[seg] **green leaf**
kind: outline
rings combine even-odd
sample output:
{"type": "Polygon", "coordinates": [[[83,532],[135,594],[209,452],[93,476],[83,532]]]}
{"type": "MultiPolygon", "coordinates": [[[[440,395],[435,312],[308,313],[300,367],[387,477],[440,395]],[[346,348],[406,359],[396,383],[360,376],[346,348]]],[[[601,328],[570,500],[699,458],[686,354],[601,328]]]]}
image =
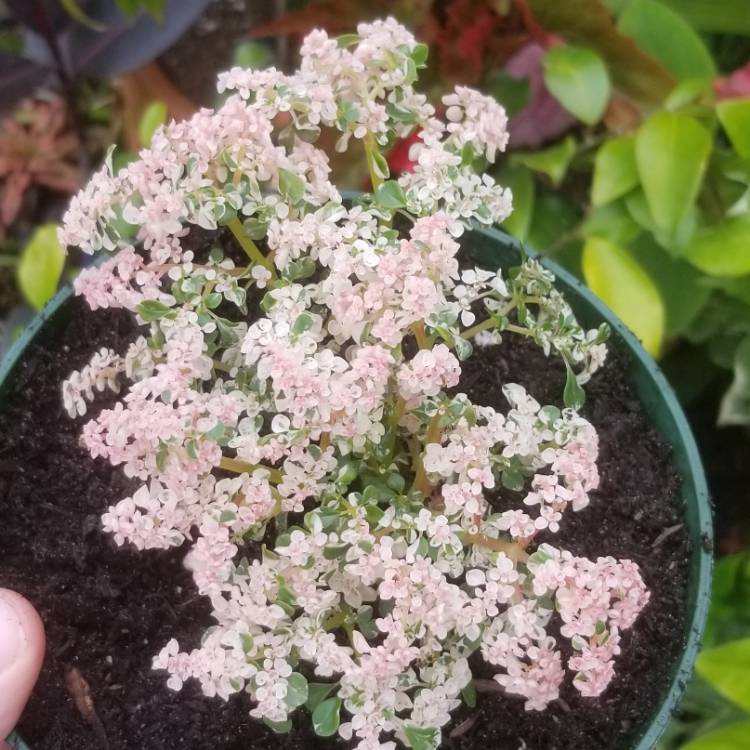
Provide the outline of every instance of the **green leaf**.
{"type": "Polygon", "coordinates": [[[750,36],[750,15],[748,11],[747,0],[694,0],[661,0],[677,12],[697,30],[707,32],[717,32],[729,34],[750,36]]]}
{"type": "Polygon", "coordinates": [[[163,303],[156,300],[147,300],[137,305],[137,311],[143,320],[149,322],[155,321],[167,316],[172,317],[175,315],[175,311],[163,303]]]}
{"type": "Polygon", "coordinates": [[[511,156],[511,165],[524,165],[533,170],[547,175],[555,186],[559,186],[566,174],[569,164],[576,152],[576,142],[572,136],[568,136],[557,144],[544,150],[533,152],[517,152],[511,156]]]}
{"type": "Polygon", "coordinates": [[[308,330],[312,327],[314,322],[312,317],[309,313],[303,312],[298,315],[291,329],[291,333],[297,337],[308,330]]]}
{"type": "Polygon", "coordinates": [[[437,729],[433,728],[418,727],[409,725],[405,727],[405,734],[410,746],[414,750],[433,750],[437,747],[437,743],[439,738],[437,729]]]}
{"type": "Polygon", "coordinates": [[[297,204],[302,198],[304,194],[304,182],[299,176],[280,167],[279,172],[279,192],[293,204],[297,204]]]}
{"type": "Polygon", "coordinates": [[[60,0],[60,4],[67,13],[77,22],[95,31],[101,32],[106,30],[106,25],[90,17],[82,8],[78,0],[60,0]]]}
{"type": "Polygon", "coordinates": [[[472,679],[462,690],[462,697],[464,701],[469,708],[475,708],[477,700],[477,690],[472,679]]]}
{"type": "Polygon", "coordinates": [[[251,634],[247,633],[241,633],[240,636],[241,643],[243,650],[246,654],[251,652],[254,647],[254,640],[251,634]]]}
{"type": "Polygon", "coordinates": [[[716,73],[716,68],[710,53],[700,37],[680,15],[656,0],[632,0],[619,18],[618,27],[621,31],[636,40],[640,48],[658,60],[679,80],[702,77],[713,77],[716,73]]]}
{"type": "Polygon", "coordinates": [[[567,361],[565,361],[566,371],[566,382],[563,396],[564,404],[567,408],[578,409],[582,408],[585,402],[585,392],[578,382],[574,372],[567,361]]]}
{"type": "Polygon", "coordinates": [[[611,92],[611,85],[606,66],[600,56],[590,49],[569,45],[551,47],[546,53],[543,62],[545,84],[554,97],[569,111],[586,124],[592,125],[600,120],[606,108],[611,92]]]}
{"type": "Polygon", "coordinates": [[[22,251],[17,270],[17,277],[20,290],[28,302],[39,311],[54,296],[63,270],[66,254],[57,237],[58,225],[49,223],[37,228],[22,251]]]}
{"type": "Polygon", "coordinates": [[[532,220],[527,239],[528,243],[534,248],[545,251],[552,245],[558,243],[561,237],[567,233],[571,232],[580,220],[580,215],[574,203],[559,192],[543,191],[537,191],[532,220]]]}
{"type": "Polygon", "coordinates": [[[335,735],[340,723],[340,711],[342,703],[340,698],[334,697],[322,701],[314,710],[312,716],[312,720],[315,733],[321,737],[329,737],[335,735]]]}
{"type": "Polygon", "coordinates": [[[722,695],[746,711],[750,711],[750,638],[745,638],[703,651],[699,654],[696,664],[697,672],[713,686],[722,695]]]}
{"type": "Polygon", "coordinates": [[[243,41],[235,47],[233,55],[233,64],[246,69],[262,69],[271,65],[273,58],[273,54],[267,45],[263,43],[254,41],[243,41]]]}
{"type": "Polygon", "coordinates": [[[263,722],[277,734],[285,734],[291,731],[292,727],[292,723],[289,719],[279,722],[274,721],[264,718],[263,722]]]}
{"type": "Polygon", "coordinates": [[[309,696],[308,684],[307,680],[302,674],[294,672],[288,678],[288,682],[287,693],[285,697],[285,701],[290,708],[295,708],[306,703],[309,696]]]}
{"type": "Polygon", "coordinates": [[[641,228],[632,217],[623,199],[593,209],[581,226],[581,231],[584,237],[595,236],[603,237],[618,244],[628,245],[632,241],[642,232],[641,228]]]}
{"type": "Polygon", "coordinates": [[[167,120],[168,112],[166,103],[162,101],[153,101],[145,109],[140,118],[138,125],[138,136],[141,146],[148,147],[157,128],[164,124],[167,120]]]}
{"type": "MultiPolygon", "coordinates": [[[[745,425],[750,424],[750,336],[746,336],[740,343],[735,352],[733,366],[734,376],[732,382],[722,398],[719,410],[718,423],[722,425],[745,425]]],[[[747,676],[748,684],[750,686],[750,676],[747,676]]]]}
{"type": "Polygon", "coordinates": [[[527,239],[534,208],[535,188],[534,180],[530,171],[526,167],[510,165],[498,175],[498,182],[504,186],[511,189],[513,196],[513,212],[502,225],[508,232],[523,242],[527,239]]]}
{"type": "Polygon", "coordinates": [[[429,47],[423,43],[418,43],[412,51],[411,56],[418,69],[426,66],[429,53],[429,47]]]}
{"type": "Polygon", "coordinates": [[[588,285],[633,331],[642,341],[646,349],[655,356],[660,352],[664,334],[665,322],[664,304],[654,282],[626,249],[603,238],[591,237],[585,242],[582,261],[584,276],[588,285]]]}
{"type": "Polygon", "coordinates": [[[312,712],[327,698],[330,693],[338,687],[337,683],[308,683],[308,698],[305,705],[308,710],[312,712]]]}
{"type": "Polygon", "coordinates": [[[639,129],[636,139],[636,159],[640,178],[651,213],[658,228],[670,235],[676,234],[680,224],[692,208],[703,178],[711,148],[711,137],[707,130],[694,119],[684,114],[661,111],[649,118],[639,129]]]}
{"type": "Polygon", "coordinates": [[[590,48],[598,52],[605,61],[614,84],[617,89],[636,101],[652,107],[659,104],[674,86],[675,79],[656,59],[640,50],[632,38],[618,31],[606,6],[599,0],[567,0],[563,2],[552,0],[528,0],[536,22],[548,33],[556,33],[573,43],[590,48]]]}
{"type": "Polygon", "coordinates": [[[744,214],[726,219],[718,225],[703,228],[698,230],[684,252],[684,257],[701,270],[714,276],[734,278],[750,273],[750,214],[744,214]]]}
{"type": "Polygon", "coordinates": [[[593,206],[602,206],[624,195],[639,184],[639,178],[635,155],[635,139],[632,135],[609,139],[598,150],[595,160],[591,194],[593,206]]]}
{"type": "Polygon", "coordinates": [[[716,105],[718,117],[734,149],[740,157],[745,158],[750,157],[750,98],[734,98],[721,101],[716,105]]]}
{"type": "Polygon", "coordinates": [[[505,109],[509,118],[525,107],[530,98],[531,90],[530,81],[526,78],[518,78],[511,76],[501,69],[496,69],[485,78],[482,90],[496,99],[505,109]]]}
{"type": "Polygon", "coordinates": [[[406,198],[400,185],[394,180],[389,180],[382,183],[375,192],[375,200],[378,205],[384,208],[393,210],[406,206],[406,198]]]}
{"type": "Polygon", "coordinates": [[[680,747],[680,750],[750,750],[750,721],[740,721],[723,726],[688,742],[680,747]]]}
{"type": "Polygon", "coordinates": [[[711,288],[705,283],[705,277],[688,263],[680,259],[672,257],[661,249],[650,235],[644,234],[629,246],[629,250],[635,259],[644,269],[658,288],[665,307],[665,335],[669,337],[682,333],[704,307],[711,295],[711,288]]]}

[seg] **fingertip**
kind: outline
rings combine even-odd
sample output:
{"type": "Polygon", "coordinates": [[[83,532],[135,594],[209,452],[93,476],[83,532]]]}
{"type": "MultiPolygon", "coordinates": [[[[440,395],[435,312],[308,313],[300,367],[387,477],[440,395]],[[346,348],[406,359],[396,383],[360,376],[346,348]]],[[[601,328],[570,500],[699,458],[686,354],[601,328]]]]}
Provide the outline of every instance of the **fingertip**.
{"type": "Polygon", "coordinates": [[[44,626],[34,607],[23,597],[15,592],[5,589],[0,589],[0,738],[4,737],[13,729],[26,703],[40,671],[44,656],[45,646],[44,626]]]}

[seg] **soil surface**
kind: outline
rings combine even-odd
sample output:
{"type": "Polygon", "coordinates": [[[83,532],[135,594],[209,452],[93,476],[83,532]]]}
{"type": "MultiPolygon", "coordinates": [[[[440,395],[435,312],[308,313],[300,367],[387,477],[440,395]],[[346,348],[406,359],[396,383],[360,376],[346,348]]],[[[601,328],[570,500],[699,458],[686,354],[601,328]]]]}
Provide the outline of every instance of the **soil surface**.
{"type": "MultiPolygon", "coordinates": [[[[105,345],[121,351],[135,332],[128,314],[103,310],[92,315],[76,300],[71,320],[47,346],[35,345],[29,352],[0,423],[0,511],[3,523],[0,585],[21,591],[38,607],[47,626],[49,645],[42,676],[19,728],[33,750],[273,750],[345,747],[341,741],[319,740],[308,730],[309,716],[299,716],[292,735],[279,736],[247,716],[248,702],[239,696],[228,702],[203,697],[197,685],[188,683],[180,694],[166,688],[164,674],[151,671],[151,659],[172,636],[184,647],[194,647],[210,622],[208,602],[196,594],[189,573],[181,566],[185,550],[137,552],[119,547],[100,530],[100,516],[107,507],[132,491],[132,483],[102,460],[93,461],[77,442],[83,420],[70,421],[61,407],[60,382],[73,369],[84,365],[94,350],[105,345]],[[64,681],[71,668],[77,668],[91,689],[97,717],[87,722],[78,712],[64,681]]],[[[462,708],[446,731],[443,747],[459,750],[615,750],[628,747],[668,685],[668,673],[682,647],[688,537],[680,525],[682,514],[678,479],[671,464],[669,448],[659,440],[627,382],[625,358],[614,350],[605,368],[588,384],[585,414],[599,430],[601,486],[586,511],[565,514],[561,531],[551,541],[580,555],[631,558],[639,564],[653,598],[632,630],[625,633],[615,681],[599,700],[583,699],[568,682],[560,700],[543,713],[525,713],[521,699],[481,693],[476,709],[462,708]]],[[[505,382],[521,382],[541,402],[559,403],[564,381],[562,369],[531,345],[511,336],[502,345],[476,354],[464,366],[463,389],[477,402],[505,409],[500,389],[505,382]]],[[[112,403],[112,396],[99,399],[96,408],[112,403]]]]}

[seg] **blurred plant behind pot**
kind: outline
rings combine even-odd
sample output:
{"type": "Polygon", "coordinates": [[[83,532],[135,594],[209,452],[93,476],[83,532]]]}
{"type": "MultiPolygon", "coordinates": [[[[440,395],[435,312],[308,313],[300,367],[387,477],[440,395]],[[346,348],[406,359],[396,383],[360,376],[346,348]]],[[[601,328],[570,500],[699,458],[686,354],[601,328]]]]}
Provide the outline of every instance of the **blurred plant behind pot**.
{"type": "Polygon", "coordinates": [[[743,750],[750,747],[750,549],[720,559],[715,567],[712,601],[703,649],[697,661],[697,676],[690,684],[681,708],[674,718],[659,746],[659,750],[743,750]]]}
{"type": "MultiPolygon", "coordinates": [[[[281,33],[301,33],[318,24],[336,33],[357,21],[387,12],[410,25],[431,47],[429,87],[445,90],[457,82],[480,85],[509,106],[511,141],[512,152],[494,174],[523,199],[505,227],[528,244],[549,253],[580,276],[631,326],[652,353],[660,358],[686,401],[722,370],[735,373],[718,410],[721,424],[750,424],[750,67],[728,76],[723,75],[750,59],[750,21],[745,0],[727,0],[710,4],[694,0],[468,0],[429,2],[313,0],[253,33],[257,37],[281,33]]],[[[395,149],[392,168],[409,167],[405,147],[395,149]]]]}

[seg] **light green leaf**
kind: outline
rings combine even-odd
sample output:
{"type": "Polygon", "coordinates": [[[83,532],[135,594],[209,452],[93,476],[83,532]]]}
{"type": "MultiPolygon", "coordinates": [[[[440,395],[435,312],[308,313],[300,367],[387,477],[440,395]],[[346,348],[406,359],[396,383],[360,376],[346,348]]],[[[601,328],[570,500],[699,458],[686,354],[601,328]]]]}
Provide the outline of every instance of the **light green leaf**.
{"type": "Polygon", "coordinates": [[[288,686],[285,698],[287,705],[291,708],[295,708],[306,703],[308,699],[308,682],[302,674],[294,672],[288,678],[288,686]]]}
{"type": "Polygon", "coordinates": [[[606,108],[611,92],[611,85],[606,66],[600,56],[590,49],[569,45],[551,47],[545,54],[543,64],[545,84],[554,97],[569,111],[586,124],[592,125],[600,120],[606,108]]]}
{"type": "Polygon", "coordinates": [[[750,273],[750,215],[745,214],[724,220],[718,225],[699,229],[685,250],[685,258],[703,271],[714,276],[735,278],[750,273]]]}
{"type": "Polygon", "coordinates": [[[138,136],[141,146],[148,147],[157,128],[164,124],[167,118],[168,112],[166,103],[162,101],[152,101],[146,108],[141,116],[138,125],[138,136]]]}
{"type": "Polygon", "coordinates": [[[304,182],[299,176],[285,169],[279,168],[279,192],[293,204],[297,204],[302,198],[304,194],[304,182]]]}
{"type": "Polygon", "coordinates": [[[743,158],[750,157],[750,98],[735,98],[721,101],[716,106],[718,117],[737,154],[743,158]]]}
{"type": "Polygon", "coordinates": [[[534,209],[535,187],[533,176],[529,170],[522,166],[514,166],[510,165],[498,177],[498,182],[504,186],[511,189],[513,196],[513,211],[509,218],[502,225],[507,231],[521,241],[526,241],[534,209]]]}
{"type": "Polygon", "coordinates": [[[681,746],[679,750],[750,750],[750,721],[740,721],[723,726],[699,737],[681,746]]]}
{"type": "Polygon", "coordinates": [[[285,734],[290,732],[292,728],[292,723],[289,719],[282,721],[278,722],[274,721],[264,718],[263,722],[277,734],[285,734]]]}
{"type": "Polygon", "coordinates": [[[640,48],[661,62],[677,79],[682,80],[689,78],[710,77],[716,75],[716,68],[710,53],[700,37],[680,15],[656,0],[632,0],[625,9],[619,18],[618,27],[621,31],[636,40],[640,48]]]}
{"type": "Polygon", "coordinates": [[[674,235],[692,208],[703,178],[711,148],[711,137],[707,130],[694,119],[684,114],[661,111],[649,118],[639,129],[636,139],[636,159],[640,178],[651,213],[657,227],[669,235],[674,235]]]}
{"type": "Polygon", "coordinates": [[[312,720],[315,733],[321,737],[329,737],[335,734],[340,724],[340,711],[342,703],[340,698],[334,697],[322,701],[314,710],[312,716],[312,720]]]}
{"type": "Polygon", "coordinates": [[[403,207],[406,203],[406,198],[400,185],[394,180],[389,180],[382,183],[377,189],[375,193],[375,200],[378,205],[391,210],[403,207]]]}
{"type": "Polygon", "coordinates": [[[174,317],[176,313],[174,310],[163,303],[156,300],[146,300],[137,306],[137,312],[144,321],[150,322],[158,320],[164,317],[174,317]]]}
{"type": "MultiPolygon", "coordinates": [[[[566,371],[566,382],[563,395],[564,405],[568,408],[579,410],[585,403],[585,392],[578,382],[574,372],[567,361],[565,361],[566,371]]],[[[515,489],[521,489],[521,486],[515,489]]]]}
{"type": "Polygon", "coordinates": [[[404,731],[410,746],[414,750],[434,750],[437,746],[439,737],[437,728],[430,728],[411,726],[406,726],[404,731]]]}
{"type": "Polygon", "coordinates": [[[559,185],[565,177],[569,164],[576,152],[576,142],[572,136],[568,136],[559,143],[549,148],[534,152],[518,152],[512,155],[511,164],[515,165],[522,164],[533,170],[547,175],[555,186],[559,185]]]}
{"type": "MultiPolygon", "coordinates": [[[[750,336],[746,336],[740,343],[734,354],[734,376],[732,382],[722,398],[719,411],[718,424],[723,425],[745,425],[750,424],[750,336]]],[[[749,692],[750,690],[750,671],[744,677],[749,692]]],[[[745,697],[746,701],[750,705],[750,691],[745,697]]],[[[719,692],[723,692],[719,687],[715,686],[719,692]]]]}
{"type": "MultiPolygon", "coordinates": [[[[745,638],[702,651],[699,655],[696,664],[697,672],[713,686],[722,695],[745,710],[750,712],[750,638],[745,638]]],[[[750,348],[746,344],[747,353],[750,353],[750,348]]]]}
{"type": "Polygon", "coordinates": [[[595,160],[591,194],[593,206],[602,206],[624,195],[639,184],[639,178],[635,155],[635,139],[632,135],[609,139],[598,150],[595,160]]]}
{"type": "Polygon", "coordinates": [[[658,290],[653,281],[627,250],[603,238],[591,237],[585,242],[582,262],[585,279],[588,285],[633,331],[642,341],[646,350],[657,356],[661,349],[665,325],[664,305],[658,290]]]}
{"type": "Polygon", "coordinates": [[[36,229],[27,245],[23,248],[17,269],[18,284],[23,295],[32,306],[39,310],[54,296],[62,273],[66,255],[57,238],[57,224],[43,224],[36,229]]]}

